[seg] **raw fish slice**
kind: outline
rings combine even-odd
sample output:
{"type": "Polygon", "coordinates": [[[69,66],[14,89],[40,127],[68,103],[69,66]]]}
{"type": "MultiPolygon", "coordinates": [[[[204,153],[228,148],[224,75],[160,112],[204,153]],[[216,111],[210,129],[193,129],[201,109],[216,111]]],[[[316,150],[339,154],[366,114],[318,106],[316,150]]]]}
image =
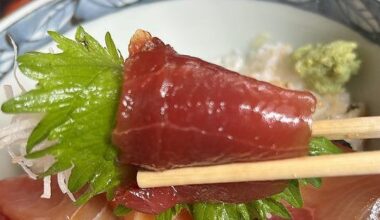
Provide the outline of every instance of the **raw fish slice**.
{"type": "MultiPolygon", "coordinates": [[[[321,189],[315,189],[310,187],[302,188],[302,193],[305,201],[305,205],[303,209],[290,209],[293,216],[293,220],[346,220],[350,219],[357,220],[377,219],[380,218],[379,200],[380,198],[380,175],[372,176],[325,178],[321,189]]],[[[101,196],[93,199],[84,207],[75,207],[70,200],[61,194],[56,184],[52,186],[53,196],[51,200],[38,198],[42,192],[42,183],[25,177],[20,177],[9,180],[4,180],[0,181],[0,220],[37,219],[66,219],[66,215],[74,219],[94,219],[94,215],[99,217],[95,219],[116,219],[106,204],[105,198],[101,196]]],[[[125,220],[153,220],[154,216],[133,211],[125,217],[125,220]]],[[[183,213],[174,220],[191,220],[191,217],[186,213],[183,213]]],[[[270,220],[277,220],[281,218],[274,217],[270,220]]]]}
{"type": "MultiPolygon", "coordinates": [[[[154,220],[156,216],[134,211],[132,211],[123,218],[119,218],[115,217],[111,209],[108,205],[106,199],[103,195],[95,197],[83,206],[75,206],[71,200],[61,193],[56,183],[52,185],[52,199],[41,199],[40,196],[42,192],[42,182],[39,180],[33,180],[25,176],[12,179],[0,181],[0,192],[2,196],[0,198],[0,220],[23,220],[27,219],[54,220],[91,220],[89,219],[98,220],[154,220]]],[[[191,216],[187,212],[183,211],[173,220],[192,220],[191,216]]]]}
{"type": "Polygon", "coordinates": [[[10,220],[10,219],[0,213],[0,220],[10,220]]]}
{"type": "MultiPolygon", "coordinates": [[[[292,217],[292,220],[315,220],[314,216],[313,215],[313,210],[311,209],[305,208],[307,207],[301,208],[295,208],[288,206],[287,208],[290,213],[292,217]]],[[[267,219],[269,220],[284,220],[283,218],[276,216],[272,216],[267,219]]]]}
{"type": "MultiPolygon", "coordinates": [[[[155,215],[148,214],[140,212],[135,211],[131,211],[131,212],[127,214],[124,218],[124,220],[155,220],[155,215]]],[[[179,218],[178,220],[180,220],[179,218]]]]}
{"type": "MultiPolygon", "coordinates": [[[[323,178],[322,188],[318,189],[311,187],[305,187],[301,188],[303,199],[304,197],[304,207],[300,209],[290,208],[289,209],[294,220],[375,220],[380,219],[380,175],[370,175],[366,176],[323,178]]],[[[281,218],[273,216],[270,220],[281,220],[281,218]]]]}
{"type": "Polygon", "coordinates": [[[245,161],[272,160],[306,155],[308,142],[311,134],[310,126],[312,114],[315,108],[315,99],[310,93],[287,90],[236,73],[197,58],[178,54],[168,45],[144,31],[138,31],[133,37],[129,47],[130,56],[125,62],[123,87],[118,111],[117,124],[113,134],[113,143],[120,148],[120,158],[122,163],[135,165],[154,170],[160,170],[178,167],[216,164],[245,161]]]}
{"type": "Polygon", "coordinates": [[[120,204],[124,205],[135,210],[147,213],[156,214],[160,213],[172,207],[176,204],[184,203],[205,202],[219,202],[236,203],[249,202],[257,199],[262,198],[281,192],[286,187],[287,183],[286,181],[268,181],[266,182],[254,182],[232,183],[201,185],[180,186],[153,188],[143,189],[139,188],[135,185],[131,186],[120,187],[116,192],[113,202],[115,205],[120,204]]]}
{"type": "Polygon", "coordinates": [[[33,180],[25,176],[24,176],[6,180],[0,180],[0,216],[5,216],[12,220],[38,219],[45,220],[65,220],[69,219],[74,220],[114,220],[118,219],[113,215],[112,211],[109,207],[104,195],[97,196],[91,200],[86,204],[82,206],[75,206],[71,200],[61,192],[56,182],[52,180],[52,195],[51,199],[41,199],[40,197],[43,191],[43,183],[39,180],[33,180]]]}
{"type": "MultiPolygon", "coordinates": [[[[304,209],[303,213],[308,213],[313,216],[312,220],[375,220],[380,219],[380,175],[368,175],[364,176],[338,177],[327,178],[323,178],[322,187],[318,189],[311,187],[305,187],[301,188],[304,201],[304,209]]],[[[346,144],[339,142],[334,143],[345,152],[352,152],[352,149],[346,144]]],[[[301,210],[294,209],[291,214],[295,213],[294,220],[302,220],[301,210]]]]}
{"type": "MultiPolygon", "coordinates": [[[[155,220],[155,215],[148,214],[135,211],[131,211],[131,212],[127,214],[124,218],[124,220],[155,220]]],[[[183,210],[179,213],[179,214],[172,219],[173,220],[193,220],[192,216],[187,211],[183,210]]]]}
{"type": "Polygon", "coordinates": [[[314,220],[346,220],[350,219],[355,220],[380,219],[380,175],[371,175],[367,176],[345,177],[325,178],[321,189],[316,189],[309,187],[302,188],[302,192],[306,207],[312,210],[314,215],[314,220]]]}

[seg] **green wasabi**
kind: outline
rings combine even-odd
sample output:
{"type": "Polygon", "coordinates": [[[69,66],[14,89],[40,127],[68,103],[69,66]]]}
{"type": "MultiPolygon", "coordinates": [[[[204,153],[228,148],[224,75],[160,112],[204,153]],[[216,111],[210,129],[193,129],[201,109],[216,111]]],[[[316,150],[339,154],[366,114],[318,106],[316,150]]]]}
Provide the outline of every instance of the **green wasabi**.
{"type": "Polygon", "coordinates": [[[306,45],[298,49],[293,53],[292,57],[295,63],[295,70],[305,81],[309,88],[323,94],[332,93],[336,93],[343,90],[345,84],[350,80],[351,76],[357,74],[361,63],[356,53],[357,43],[348,41],[335,41],[327,44],[306,45]]]}

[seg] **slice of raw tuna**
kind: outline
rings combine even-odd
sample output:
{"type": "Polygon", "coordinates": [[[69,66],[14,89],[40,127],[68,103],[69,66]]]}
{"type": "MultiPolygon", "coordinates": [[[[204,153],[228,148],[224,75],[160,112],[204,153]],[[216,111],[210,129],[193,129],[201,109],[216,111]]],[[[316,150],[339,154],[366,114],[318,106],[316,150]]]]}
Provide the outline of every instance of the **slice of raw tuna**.
{"type": "MultiPolygon", "coordinates": [[[[132,211],[123,218],[117,218],[113,213],[104,195],[97,196],[91,200],[86,204],[82,206],[75,206],[69,198],[61,193],[56,182],[53,182],[52,187],[52,195],[51,199],[44,199],[40,198],[43,190],[43,185],[41,180],[33,180],[25,176],[0,181],[0,220],[23,220],[28,219],[32,220],[36,219],[45,220],[154,220],[156,216],[134,211],[132,211]]],[[[172,220],[193,220],[189,213],[184,210],[172,220]]]]}
{"type": "MultiPolygon", "coordinates": [[[[301,188],[303,199],[304,197],[304,207],[300,209],[289,208],[293,220],[374,220],[380,219],[380,175],[369,175],[365,176],[343,177],[325,178],[324,177],[322,187],[318,189],[311,187],[305,187],[301,188]]],[[[281,218],[273,216],[270,220],[281,220],[281,218]]]]}
{"type": "MultiPolygon", "coordinates": [[[[290,209],[292,215],[294,220],[355,220],[380,219],[380,175],[374,175],[372,176],[325,178],[321,189],[309,188],[302,188],[302,193],[305,201],[305,205],[303,209],[290,209]]],[[[0,220],[7,220],[30,219],[42,219],[46,220],[53,219],[68,219],[75,220],[100,219],[109,220],[116,219],[103,196],[96,197],[84,206],[74,206],[71,200],[59,192],[58,186],[54,183],[52,187],[53,197],[49,200],[40,198],[42,191],[42,183],[25,177],[19,177],[13,179],[0,181],[0,220]]],[[[156,218],[152,215],[133,211],[123,218],[126,220],[152,220],[156,218]]],[[[174,220],[191,220],[191,216],[187,213],[183,212],[174,220]]],[[[281,218],[273,217],[270,220],[278,220],[281,218]]]]}
{"type": "Polygon", "coordinates": [[[61,192],[56,182],[57,181],[52,181],[52,195],[51,199],[44,199],[40,198],[43,191],[43,183],[39,180],[33,180],[25,176],[0,181],[0,220],[4,216],[3,218],[11,220],[39,219],[44,220],[114,220],[118,219],[113,214],[104,195],[100,195],[90,200],[87,204],[80,206],[75,206],[69,198],[61,192]]]}
{"type": "Polygon", "coordinates": [[[132,185],[120,187],[116,192],[113,201],[115,205],[121,204],[138,211],[153,214],[158,214],[172,207],[176,204],[182,204],[198,202],[216,202],[237,203],[248,202],[282,192],[287,185],[287,181],[267,181],[265,182],[254,182],[232,183],[201,185],[178,186],[142,189],[137,187],[137,185],[132,185]]]}
{"type": "Polygon", "coordinates": [[[350,219],[355,220],[380,219],[380,175],[371,175],[367,176],[347,177],[325,178],[321,189],[318,189],[307,187],[301,190],[305,201],[305,207],[306,207],[312,210],[315,220],[345,220],[350,219]]]}
{"type": "Polygon", "coordinates": [[[315,98],[309,93],[283,89],[239,74],[197,58],[178,54],[168,45],[144,31],[138,31],[131,40],[129,48],[130,55],[125,64],[124,80],[117,117],[117,124],[113,134],[113,143],[120,148],[120,158],[122,163],[135,165],[154,170],[160,170],[177,167],[216,164],[233,162],[269,160],[307,155],[307,146],[311,133],[310,126],[312,114],[315,108],[315,98]]]}
{"type": "MultiPolygon", "coordinates": [[[[154,220],[156,219],[155,215],[148,214],[140,212],[134,211],[132,211],[126,215],[123,220],[154,220]]],[[[173,220],[193,220],[193,219],[189,212],[185,210],[182,210],[179,214],[172,219],[173,220]]]]}

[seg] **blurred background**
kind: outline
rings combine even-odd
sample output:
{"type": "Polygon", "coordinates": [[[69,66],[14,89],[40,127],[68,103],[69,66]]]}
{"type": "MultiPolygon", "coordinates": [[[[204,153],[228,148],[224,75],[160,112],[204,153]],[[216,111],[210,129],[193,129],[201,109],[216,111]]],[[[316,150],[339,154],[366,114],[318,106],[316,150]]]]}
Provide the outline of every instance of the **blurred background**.
{"type": "Polygon", "coordinates": [[[6,15],[11,13],[13,11],[31,1],[32,0],[0,0],[0,17],[6,16],[6,15]]]}

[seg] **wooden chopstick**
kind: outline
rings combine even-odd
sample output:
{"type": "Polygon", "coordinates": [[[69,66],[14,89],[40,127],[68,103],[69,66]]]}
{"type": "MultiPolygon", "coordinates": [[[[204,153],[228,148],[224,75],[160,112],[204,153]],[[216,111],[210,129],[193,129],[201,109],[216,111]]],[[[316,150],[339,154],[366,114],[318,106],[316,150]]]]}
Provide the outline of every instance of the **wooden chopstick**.
{"type": "MultiPolygon", "coordinates": [[[[380,151],[371,152],[349,153],[338,155],[333,155],[313,157],[305,157],[271,161],[247,163],[242,163],[221,165],[202,167],[193,167],[176,169],[159,172],[142,171],[138,172],[137,179],[138,185],[142,188],[179,185],[218,183],[234,182],[275,180],[301,178],[316,177],[347,176],[351,175],[380,174],[380,151]]],[[[332,140],[349,139],[359,139],[380,138],[380,116],[366,117],[343,119],[317,121],[312,124],[312,136],[323,136],[332,140]]]]}
{"type": "Polygon", "coordinates": [[[240,182],[247,181],[258,181],[277,180],[303,178],[318,177],[345,176],[373,174],[380,174],[380,151],[367,152],[347,153],[343,154],[296,158],[270,161],[246,163],[240,163],[200,167],[193,167],[174,169],[161,172],[145,171],[139,171],[137,175],[137,181],[139,186],[143,188],[182,185],[209,184],[214,183],[240,182]]]}
{"type": "Polygon", "coordinates": [[[317,121],[313,122],[312,127],[312,136],[323,136],[331,140],[354,139],[363,139],[380,138],[380,116],[373,116],[371,117],[363,117],[343,119],[329,120],[317,121]]]}

